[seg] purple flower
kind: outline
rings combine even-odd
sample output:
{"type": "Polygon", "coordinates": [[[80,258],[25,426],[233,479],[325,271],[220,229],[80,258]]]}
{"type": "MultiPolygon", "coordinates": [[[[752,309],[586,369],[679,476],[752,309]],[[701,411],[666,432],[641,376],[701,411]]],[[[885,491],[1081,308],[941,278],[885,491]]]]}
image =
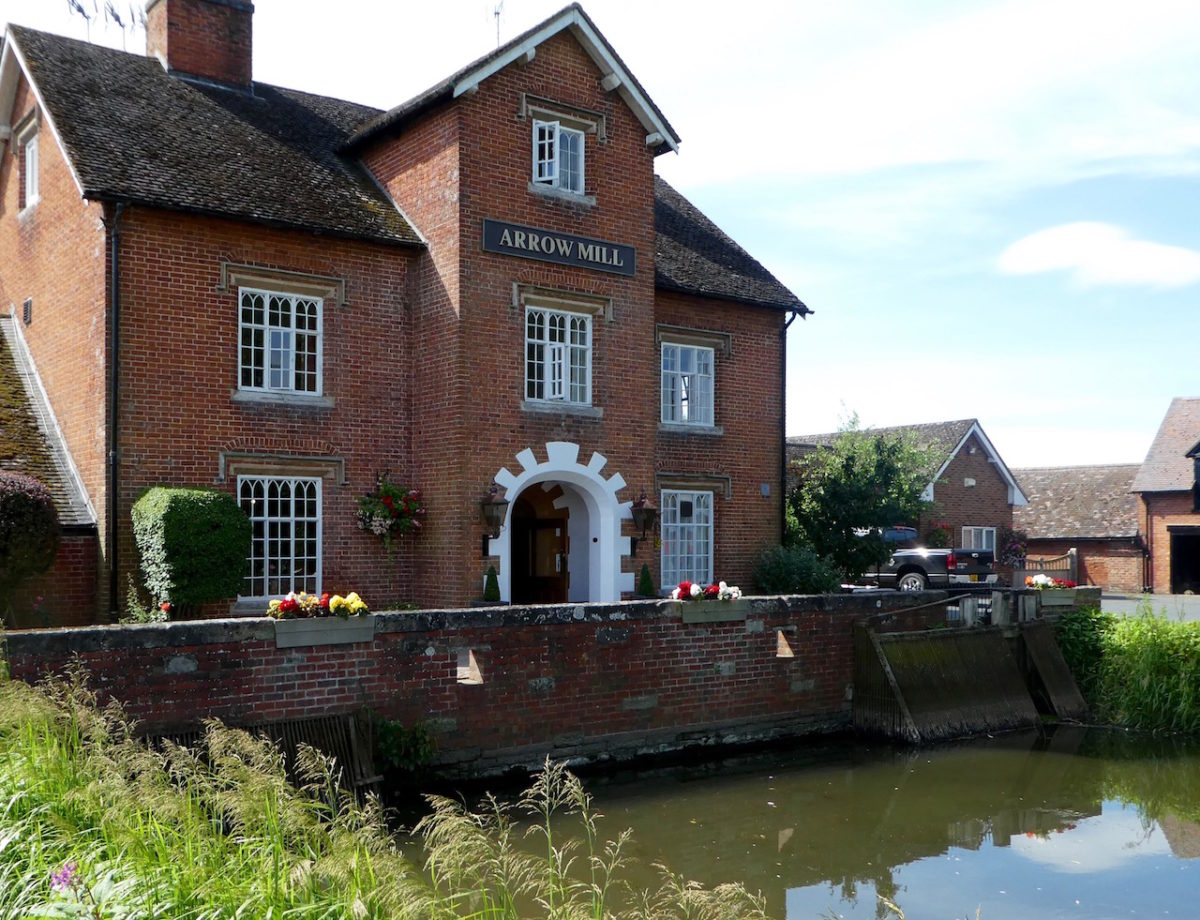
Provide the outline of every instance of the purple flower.
{"type": "Polygon", "coordinates": [[[51,889],[58,892],[65,892],[73,889],[77,883],[78,879],[78,864],[72,860],[65,863],[60,871],[51,874],[51,889]]]}

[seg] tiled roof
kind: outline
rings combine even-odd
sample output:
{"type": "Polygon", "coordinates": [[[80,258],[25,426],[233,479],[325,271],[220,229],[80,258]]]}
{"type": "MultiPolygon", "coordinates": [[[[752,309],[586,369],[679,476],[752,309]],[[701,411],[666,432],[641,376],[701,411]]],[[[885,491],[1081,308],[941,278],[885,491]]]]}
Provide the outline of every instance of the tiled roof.
{"type": "Polygon", "coordinates": [[[1134,537],[1138,532],[1137,498],[1130,491],[1135,475],[1140,467],[1136,464],[1035,468],[1012,470],[1029,501],[1027,506],[1014,509],[1014,526],[1036,539],[1094,539],[1134,537]]]}
{"type": "MultiPolygon", "coordinates": [[[[949,460],[953,452],[973,426],[979,423],[975,418],[951,421],[866,429],[872,434],[887,436],[910,433],[919,448],[931,448],[936,454],[935,460],[940,465],[949,460]]],[[[789,459],[793,459],[816,447],[829,447],[840,432],[830,432],[813,435],[790,436],[786,439],[789,459]]]]}
{"type": "Polygon", "coordinates": [[[18,347],[12,317],[0,315],[0,469],[26,474],[42,482],[50,489],[61,524],[67,526],[95,525],[95,520],[82,489],[70,465],[67,452],[39,389],[35,384],[22,350],[18,347]]]}
{"type": "Polygon", "coordinates": [[[377,109],[255,82],[252,93],[217,87],[169,75],[157,60],[11,25],[11,35],[35,82],[87,198],[131,201],[161,207],[315,230],[334,235],[399,243],[419,243],[419,237],[362,166],[336,151],[356,126],[377,115],[377,109]]]}
{"type": "Polygon", "coordinates": [[[1195,476],[1193,461],[1187,457],[1188,452],[1200,441],[1200,398],[1174,398],[1171,403],[1132,486],[1134,492],[1188,491],[1193,487],[1195,476]]]}
{"type": "Polygon", "coordinates": [[[804,314],[811,312],[793,293],[661,177],[655,176],[656,288],[725,299],[794,311],[804,314]]]}

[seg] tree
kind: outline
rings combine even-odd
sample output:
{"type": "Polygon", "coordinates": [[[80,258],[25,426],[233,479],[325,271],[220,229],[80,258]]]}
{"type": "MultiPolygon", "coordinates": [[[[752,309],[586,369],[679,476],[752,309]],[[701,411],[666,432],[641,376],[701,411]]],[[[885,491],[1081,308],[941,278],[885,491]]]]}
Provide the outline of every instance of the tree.
{"type": "Polygon", "coordinates": [[[852,417],[828,447],[821,447],[796,462],[797,484],[788,494],[788,515],[795,518],[796,542],[809,546],[832,564],[849,582],[886,560],[889,551],[878,528],[916,523],[922,507],[921,495],[936,470],[935,452],[931,448],[917,446],[909,434],[882,434],[859,428],[857,417],[852,417]]]}

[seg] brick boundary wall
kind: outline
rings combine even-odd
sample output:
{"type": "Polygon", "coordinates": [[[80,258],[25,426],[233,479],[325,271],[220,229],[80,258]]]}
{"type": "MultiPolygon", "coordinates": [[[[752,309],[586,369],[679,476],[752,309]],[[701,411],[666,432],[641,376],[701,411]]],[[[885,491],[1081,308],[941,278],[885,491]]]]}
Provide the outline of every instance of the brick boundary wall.
{"type": "Polygon", "coordinates": [[[874,616],[906,628],[927,628],[946,621],[944,606],[931,604],[942,592],[746,598],[730,607],[717,602],[681,604],[665,601],[381,613],[374,616],[374,641],[277,649],[275,620],[246,618],[131,626],[103,626],[8,633],[7,650],[12,677],[33,683],[79,659],[102,701],[117,698],[148,733],[188,730],[211,716],[239,726],[352,712],[364,706],[405,723],[430,722],[438,741],[437,766],[448,775],[485,775],[538,764],[546,756],[576,760],[623,760],[700,745],[741,744],[842,730],[851,726],[853,622],[874,616]],[[714,622],[684,622],[685,615],[738,617],[714,622]],[[473,662],[480,682],[465,682],[473,662]]]}

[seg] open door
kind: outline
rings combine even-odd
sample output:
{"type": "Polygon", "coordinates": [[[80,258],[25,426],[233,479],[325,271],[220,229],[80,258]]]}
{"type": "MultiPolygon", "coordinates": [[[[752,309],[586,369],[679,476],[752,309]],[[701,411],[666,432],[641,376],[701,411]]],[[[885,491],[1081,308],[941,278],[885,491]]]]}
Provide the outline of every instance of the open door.
{"type": "Polygon", "coordinates": [[[514,604],[567,603],[569,584],[568,560],[570,551],[568,530],[569,516],[566,510],[553,507],[554,497],[559,488],[546,493],[539,485],[528,489],[516,500],[511,513],[511,550],[512,562],[511,599],[514,604]]]}

